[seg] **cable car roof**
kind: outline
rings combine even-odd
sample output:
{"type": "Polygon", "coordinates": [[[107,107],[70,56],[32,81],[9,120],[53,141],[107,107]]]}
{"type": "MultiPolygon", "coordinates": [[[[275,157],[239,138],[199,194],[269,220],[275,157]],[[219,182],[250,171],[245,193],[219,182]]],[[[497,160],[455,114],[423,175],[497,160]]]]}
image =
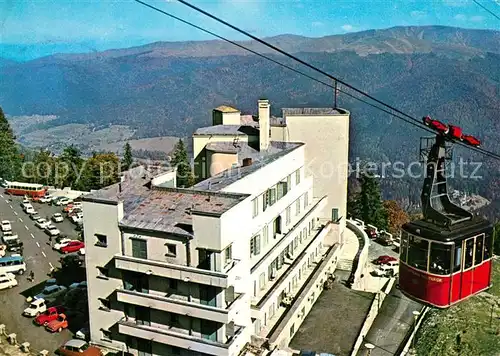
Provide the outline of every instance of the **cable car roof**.
{"type": "Polygon", "coordinates": [[[448,227],[441,226],[425,220],[419,220],[408,223],[402,226],[403,230],[413,235],[425,238],[426,239],[444,242],[449,242],[457,240],[462,240],[466,238],[490,231],[493,229],[493,224],[487,220],[479,216],[474,216],[473,219],[454,225],[446,226],[448,227]]]}

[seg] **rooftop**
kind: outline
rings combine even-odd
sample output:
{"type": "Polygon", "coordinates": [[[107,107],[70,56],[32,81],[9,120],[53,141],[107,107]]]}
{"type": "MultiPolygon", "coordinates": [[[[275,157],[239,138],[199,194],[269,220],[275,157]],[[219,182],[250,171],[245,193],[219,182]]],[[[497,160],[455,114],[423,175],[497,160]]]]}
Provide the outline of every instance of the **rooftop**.
{"type": "Polygon", "coordinates": [[[338,108],[282,108],[283,117],[290,116],[312,116],[333,115],[343,115],[348,114],[348,111],[338,108]]]}
{"type": "Polygon", "coordinates": [[[241,112],[235,108],[229,106],[223,105],[222,105],[213,110],[218,111],[225,113],[236,113],[241,112]]]}
{"type": "Polygon", "coordinates": [[[271,141],[267,151],[261,151],[252,147],[247,143],[238,143],[239,147],[235,147],[233,143],[225,143],[219,142],[207,145],[207,149],[216,150],[233,150],[233,152],[238,154],[238,159],[241,165],[244,158],[252,158],[252,165],[244,167],[237,167],[227,170],[196,184],[193,188],[197,189],[218,191],[239,180],[255,172],[266,165],[271,163],[291,152],[297,148],[305,145],[300,142],[287,142],[271,141]]]}
{"type": "Polygon", "coordinates": [[[164,188],[154,187],[151,189],[134,195],[133,199],[124,212],[124,216],[119,226],[137,229],[153,231],[158,231],[180,235],[193,236],[192,223],[192,214],[201,214],[206,215],[219,216],[245,199],[248,195],[244,194],[222,193],[201,191],[192,189],[164,188]]]}
{"type": "Polygon", "coordinates": [[[258,135],[259,131],[255,126],[245,125],[217,125],[213,126],[205,127],[197,129],[194,133],[194,135],[228,135],[232,136],[237,135],[245,136],[250,135],[258,135]]]}

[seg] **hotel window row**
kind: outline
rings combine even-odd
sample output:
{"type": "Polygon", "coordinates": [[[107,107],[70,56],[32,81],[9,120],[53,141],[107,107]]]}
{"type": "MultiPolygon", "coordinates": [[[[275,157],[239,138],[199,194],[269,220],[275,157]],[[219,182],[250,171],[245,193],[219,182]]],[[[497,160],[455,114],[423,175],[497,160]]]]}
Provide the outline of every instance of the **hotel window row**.
{"type": "Polygon", "coordinates": [[[300,184],[301,178],[301,170],[300,168],[293,173],[289,175],[268,189],[262,194],[252,200],[252,210],[253,208],[252,216],[255,217],[260,213],[266,210],[268,207],[273,205],[290,191],[292,187],[292,178],[294,178],[294,186],[300,184]],[[259,202],[262,202],[262,209],[260,205],[259,207],[259,202]]]}
{"type": "Polygon", "coordinates": [[[295,205],[295,217],[299,216],[301,212],[302,200],[304,204],[304,212],[306,212],[309,205],[309,194],[310,193],[306,192],[293,203],[285,209],[285,222],[283,223],[281,214],[276,217],[271,223],[265,225],[264,228],[251,238],[250,243],[250,257],[257,256],[262,252],[264,252],[263,249],[269,245],[269,225],[272,225],[273,231],[272,229],[273,236],[272,234],[273,240],[277,238],[279,234],[283,233],[283,228],[291,225],[292,221],[291,217],[292,211],[292,206],[295,205]]]}

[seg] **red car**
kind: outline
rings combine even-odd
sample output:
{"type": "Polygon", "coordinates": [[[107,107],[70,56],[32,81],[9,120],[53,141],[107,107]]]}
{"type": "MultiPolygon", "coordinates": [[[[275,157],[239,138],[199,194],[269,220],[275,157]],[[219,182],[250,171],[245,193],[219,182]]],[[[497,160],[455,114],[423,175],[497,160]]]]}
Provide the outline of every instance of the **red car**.
{"type": "Polygon", "coordinates": [[[394,257],[386,255],[381,255],[383,256],[380,256],[373,262],[378,265],[382,265],[386,264],[390,262],[397,261],[398,259],[394,257]]]}
{"type": "Polygon", "coordinates": [[[44,325],[45,326],[55,319],[57,319],[59,314],[64,312],[64,308],[60,306],[56,306],[58,307],[51,307],[34,319],[35,324],[40,326],[44,325]]]}
{"type": "Polygon", "coordinates": [[[81,249],[85,247],[84,243],[80,241],[71,241],[65,246],[60,249],[61,252],[65,254],[74,252],[78,252],[81,249]]]}
{"type": "Polygon", "coordinates": [[[482,144],[481,143],[476,137],[469,135],[462,135],[462,141],[467,144],[471,146],[478,147],[482,144]]]}
{"type": "Polygon", "coordinates": [[[430,116],[427,116],[423,118],[423,120],[424,124],[434,130],[437,131],[442,134],[447,134],[449,129],[447,125],[437,120],[433,120],[430,116]]]}

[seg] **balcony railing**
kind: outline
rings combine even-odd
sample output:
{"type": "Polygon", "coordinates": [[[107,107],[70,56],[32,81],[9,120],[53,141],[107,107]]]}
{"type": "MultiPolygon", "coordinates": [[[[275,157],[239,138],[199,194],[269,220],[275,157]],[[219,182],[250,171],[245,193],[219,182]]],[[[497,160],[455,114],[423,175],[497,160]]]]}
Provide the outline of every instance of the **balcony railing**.
{"type": "Polygon", "coordinates": [[[233,350],[234,346],[243,347],[243,342],[236,344],[244,329],[242,326],[234,326],[234,334],[224,342],[214,341],[173,331],[166,328],[155,327],[147,325],[137,324],[133,321],[122,319],[118,324],[119,333],[126,335],[137,337],[148,340],[154,340],[155,342],[186,349],[211,355],[224,356],[229,356],[238,350],[233,350]]]}
{"type": "Polygon", "coordinates": [[[192,317],[208,320],[212,320],[220,323],[227,324],[234,320],[239,306],[239,302],[242,301],[243,294],[238,294],[234,300],[225,308],[221,308],[183,300],[158,295],[123,289],[117,289],[117,298],[119,302],[142,306],[159,310],[167,310],[173,313],[183,315],[188,315],[192,317]]]}
{"type": "Polygon", "coordinates": [[[234,263],[225,273],[202,269],[164,262],[139,258],[117,254],[115,257],[115,265],[117,269],[125,270],[168,278],[218,287],[227,288],[235,283],[237,267],[239,265],[236,259],[234,263]]]}

